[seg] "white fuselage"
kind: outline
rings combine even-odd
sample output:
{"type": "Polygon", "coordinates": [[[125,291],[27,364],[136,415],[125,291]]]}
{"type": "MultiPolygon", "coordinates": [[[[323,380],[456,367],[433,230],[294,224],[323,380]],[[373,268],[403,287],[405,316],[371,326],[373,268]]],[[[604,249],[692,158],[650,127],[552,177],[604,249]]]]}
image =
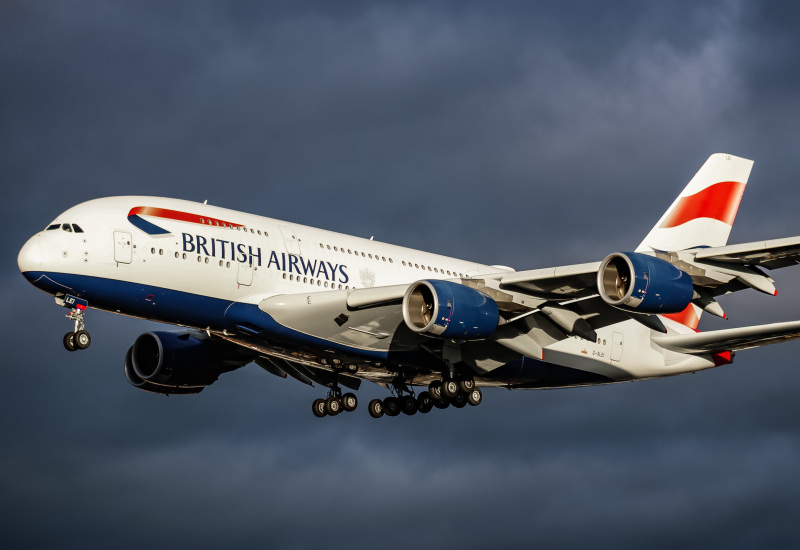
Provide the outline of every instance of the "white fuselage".
{"type": "MultiPolygon", "coordinates": [[[[51,228],[33,236],[19,254],[20,269],[33,284],[56,296],[70,294],[87,298],[90,307],[217,332],[226,331],[226,316],[233,303],[256,307],[271,296],[309,295],[308,304],[317,293],[347,294],[351,290],[409,284],[422,279],[475,279],[507,269],[480,264],[194,202],[166,198],[129,196],[98,199],[72,207],[52,222],[51,228]]],[[[543,359],[550,363],[601,375],[609,382],[656,377],[695,371],[715,366],[711,357],[679,354],[665,350],[651,342],[651,330],[630,319],[598,329],[596,343],[571,336],[545,347],[543,359]]],[[[388,338],[369,338],[370,330],[356,328],[354,332],[307,333],[316,338],[311,345],[334,344],[352,355],[366,354],[374,358],[388,352],[388,338]]],[[[477,353],[473,366],[481,377],[508,362],[507,357],[493,358],[477,353]]],[[[685,333],[692,330],[667,318],[662,320],[670,332],[685,333]]]]}

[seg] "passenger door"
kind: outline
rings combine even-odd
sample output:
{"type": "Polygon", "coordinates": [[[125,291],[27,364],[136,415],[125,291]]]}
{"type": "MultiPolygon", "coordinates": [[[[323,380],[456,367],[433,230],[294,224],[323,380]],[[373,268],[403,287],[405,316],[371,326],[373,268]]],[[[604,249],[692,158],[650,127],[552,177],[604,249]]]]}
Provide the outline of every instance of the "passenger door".
{"type": "Polygon", "coordinates": [[[623,348],[623,333],[619,332],[613,332],[612,343],[611,357],[611,361],[620,361],[622,356],[623,348]]]}
{"type": "Polygon", "coordinates": [[[237,283],[240,285],[249,286],[252,284],[254,267],[252,263],[248,262],[238,262],[237,283]]]}
{"type": "Polygon", "coordinates": [[[131,233],[114,231],[113,233],[114,243],[114,258],[116,262],[130,264],[132,260],[132,242],[131,233]]]}

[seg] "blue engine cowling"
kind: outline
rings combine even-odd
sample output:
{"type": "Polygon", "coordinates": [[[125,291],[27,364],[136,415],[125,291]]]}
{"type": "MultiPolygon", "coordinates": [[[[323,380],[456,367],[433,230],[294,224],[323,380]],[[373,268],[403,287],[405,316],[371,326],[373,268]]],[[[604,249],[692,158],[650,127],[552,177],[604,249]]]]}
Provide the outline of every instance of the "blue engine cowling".
{"type": "Polygon", "coordinates": [[[423,280],[412,284],[405,293],[402,305],[403,316],[406,324],[412,331],[430,336],[463,340],[487,338],[493,334],[498,324],[499,314],[497,303],[489,297],[478,291],[460,284],[441,280],[423,280]]]}
{"type": "Polygon", "coordinates": [[[603,300],[610,305],[635,312],[651,314],[666,314],[682,312],[689,304],[693,296],[693,282],[689,275],[668,262],[652,256],[633,252],[610,254],[601,264],[597,278],[598,291],[603,300]]]}
{"type": "Polygon", "coordinates": [[[220,374],[247,364],[252,359],[252,355],[242,350],[201,337],[196,337],[188,333],[162,332],[148,332],[139,336],[125,357],[125,374],[131,384],[138,388],[156,393],[175,394],[199,393],[205,387],[216,381],[220,374]]]}

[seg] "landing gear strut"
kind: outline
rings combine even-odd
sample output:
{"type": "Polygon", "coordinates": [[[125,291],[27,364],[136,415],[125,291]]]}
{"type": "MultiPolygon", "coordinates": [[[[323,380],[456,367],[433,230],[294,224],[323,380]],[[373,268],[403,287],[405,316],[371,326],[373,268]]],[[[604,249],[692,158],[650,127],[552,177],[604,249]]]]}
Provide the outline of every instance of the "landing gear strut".
{"type": "Polygon", "coordinates": [[[89,347],[91,343],[91,337],[85,329],[84,312],[88,306],[88,301],[68,295],[63,300],[62,306],[70,308],[70,312],[65,316],[70,320],[74,322],[74,330],[65,334],[63,340],[64,347],[69,351],[83,350],[89,347]]]}

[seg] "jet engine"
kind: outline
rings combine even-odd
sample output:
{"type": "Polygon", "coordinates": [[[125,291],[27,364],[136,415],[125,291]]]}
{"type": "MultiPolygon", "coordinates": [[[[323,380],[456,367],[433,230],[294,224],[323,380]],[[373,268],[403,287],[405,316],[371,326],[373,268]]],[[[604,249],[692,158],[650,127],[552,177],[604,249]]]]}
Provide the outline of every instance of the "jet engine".
{"type": "Polygon", "coordinates": [[[205,387],[215,382],[220,374],[242,366],[253,360],[248,353],[205,338],[199,338],[187,333],[159,332],[148,332],[139,336],[126,355],[124,368],[127,379],[133,386],[147,391],[166,394],[186,394],[199,393],[205,387]]]}
{"type": "Polygon", "coordinates": [[[608,304],[618,308],[648,314],[666,314],[682,312],[689,304],[693,296],[693,282],[689,275],[668,262],[652,256],[633,252],[609,254],[602,262],[597,277],[597,285],[601,298],[608,304]]]}
{"type": "Polygon", "coordinates": [[[499,322],[499,313],[497,303],[486,295],[472,288],[448,281],[436,280],[423,280],[412,284],[405,293],[402,304],[403,317],[406,324],[412,331],[429,336],[465,340],[485,339],[493,334],[499,322]]]}

